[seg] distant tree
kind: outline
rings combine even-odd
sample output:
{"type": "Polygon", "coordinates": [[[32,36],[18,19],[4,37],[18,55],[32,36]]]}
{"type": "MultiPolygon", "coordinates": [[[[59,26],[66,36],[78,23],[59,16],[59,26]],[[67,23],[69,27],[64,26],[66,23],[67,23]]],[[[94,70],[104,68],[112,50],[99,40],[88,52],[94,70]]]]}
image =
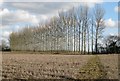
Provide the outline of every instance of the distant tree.
{"type": "Polygon", "coordinates": [[[0,45],[0,51],[2,51],[2,45],[0,45]]]}
{"type": "Polygon", "coordinates": [[[109,54],[116,53],[120,53],[120,37],[119,36],[115,36],[111,35],[113,36],[110,35],[108,36],[106,36],[103,41],[103,44],[100,44],[99,42],[98,47],[98,52],[101,53],[105,53],[109,54]]]}
{"type": "Polygon", "coordinates": [[[4,40],[2,40],[2,45],[0,47],[1,50],[4,51],[10,51],[10,47],[8,46],[6,41],[4,40]]]}
{"type": "Polygon", "coordinates": [[[27,26],[23,29],[20,31],[11,33],[10,38],[10,46],[12,50],[29,51],[51,51],[52,53],[56,52],[58,53],[61,49],[61,51],[64,50],[69,52],[74,51],[75,54],[78,50],[81,54],[89,53],[90,51],[90,46],[91,44],[91,49],[93,54],[93,48],[95,45],[96,53],[98,53],[98,46],[99,48],[98,42],[102,35],[104,27],[104,18],[103,20],[104,13],[104,9],[100,6],[96,6],[94,10],[94,14],[91,14],[92,16],[91,20],[89,14],[91,13],[89,7],[86,5],[83,6],[83,5],[79,7],[78,10],[75,8],[73,8],[65,12],[63,11],[58,13],[58,15],[53,17],[48,21],[44,23],[42,23],[35,27],[31,27],[27,26]]]}
{"type": "Polygon", "coordinates": [[[2,40],[2,51],[6,49],[7,45],[5,40],[2,40]]]}
{"type": "Polygon", "coordinates": [[[109,35],[111,36],[106,37],[105,41],[104,39],[106,50],[107,53],[120,53],[120,37],[118,36],[113,36],[109,35]]]}

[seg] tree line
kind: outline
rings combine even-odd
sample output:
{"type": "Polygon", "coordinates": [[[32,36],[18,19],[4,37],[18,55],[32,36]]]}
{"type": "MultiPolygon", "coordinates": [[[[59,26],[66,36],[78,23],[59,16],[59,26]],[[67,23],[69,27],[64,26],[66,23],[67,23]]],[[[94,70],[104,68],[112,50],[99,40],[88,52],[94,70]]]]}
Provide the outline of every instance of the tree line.
{"type": "Polygon", "coordinates": [[[5,40],[1,40],[0,49],[0,51],[11,51],[10,47],[5,40]]]}
{"type": "Polygon", "coordinates": [[[113,53],[120,53],[120,36],[114,35],[110,35],[106,37],[106,39],[105,37],[103,41],[104,43],[103,44],[99,44],[98,49],[99,49],[99,53],[107,54],[106,53],[108,54],[113,53]]]}
{"type": "Polygon", "coordinates": [[[52,17],[50,20],[43,24],[38,24],[40,25],[33,28],[34,27],[25,27],[23,30],[16,32],[11,33],[10,38],[10,46],[11,50],[16,51],[42,51],[42,52],[46,51],[51,52],[55,52],[57,53],[62,51],[69,52],[77,52],[81,54],[92,53],[99,53],[99,42],[102,37],[103,37],[102,34],[105,27],[104,17],[105,13],[105,12],[104,8],[100,5],[94,5],[96,6],[92,9],[91,9],[86,5],[83,6],[83,5],[76,8],[74,8],[74,7],[68,11],[64,12],[65,11],[58,12],[58,16],[52,17]]]}

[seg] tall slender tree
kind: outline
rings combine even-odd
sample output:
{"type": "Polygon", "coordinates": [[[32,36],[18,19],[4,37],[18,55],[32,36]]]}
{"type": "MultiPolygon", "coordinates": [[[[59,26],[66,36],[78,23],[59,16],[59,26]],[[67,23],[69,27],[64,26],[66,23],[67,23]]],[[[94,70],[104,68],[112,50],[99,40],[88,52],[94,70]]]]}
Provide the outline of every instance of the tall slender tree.
{"type": "Polygon", "coordinates": [[[101,35],[103,31],[103,30],[105,27],[104,22],[104,18],[103,20],[105,12],[103,8],[102,9],[101,5],[96,5],[94,10],[95,20],[95,24],[96,22],[95,27],[95,52],[98,53],[98,43],[99,37],[100,39],[102,35],[101,35]]]}

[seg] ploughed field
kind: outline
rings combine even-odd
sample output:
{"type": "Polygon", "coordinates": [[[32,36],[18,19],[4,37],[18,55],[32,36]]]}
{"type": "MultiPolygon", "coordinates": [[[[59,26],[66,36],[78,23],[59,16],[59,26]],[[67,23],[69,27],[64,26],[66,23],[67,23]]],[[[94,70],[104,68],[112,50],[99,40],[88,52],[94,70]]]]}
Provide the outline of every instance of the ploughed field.
{"type": "Polygon", "coordinates": [[[2,57],[2,78],[5,79],[118,79],[118,55],[96,55],[98,56],[94,55],[55,55],[45,54],[47,55],[39,54],[11,54],[13,53],[4,54],[3,52],[2,57]]]}

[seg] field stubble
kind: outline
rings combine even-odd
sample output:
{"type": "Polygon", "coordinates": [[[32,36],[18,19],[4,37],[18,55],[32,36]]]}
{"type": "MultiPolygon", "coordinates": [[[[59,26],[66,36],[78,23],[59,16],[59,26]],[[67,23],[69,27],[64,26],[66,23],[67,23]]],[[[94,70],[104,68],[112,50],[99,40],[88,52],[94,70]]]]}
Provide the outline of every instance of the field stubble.
{"type": "MultiPolygon", "coordinates": [[[[83,66],[87,64],[88,60],[94,56],[92,55],[49,55],[31,54],[3,54],[2,57],[3,57],[2,66],[3,67],[2,74],[2,78],[5,79],[76,79],[80,78],[80,70],[83,66]]],[[[107,72],[107,78],[112,79],[116,79],[118,78],[117,74],[118,70],[118,60],[116,60],[117,55],[101,55],[99,56],[102,64],[104,64],[105,70],[109,70],[107,72]]]]}

